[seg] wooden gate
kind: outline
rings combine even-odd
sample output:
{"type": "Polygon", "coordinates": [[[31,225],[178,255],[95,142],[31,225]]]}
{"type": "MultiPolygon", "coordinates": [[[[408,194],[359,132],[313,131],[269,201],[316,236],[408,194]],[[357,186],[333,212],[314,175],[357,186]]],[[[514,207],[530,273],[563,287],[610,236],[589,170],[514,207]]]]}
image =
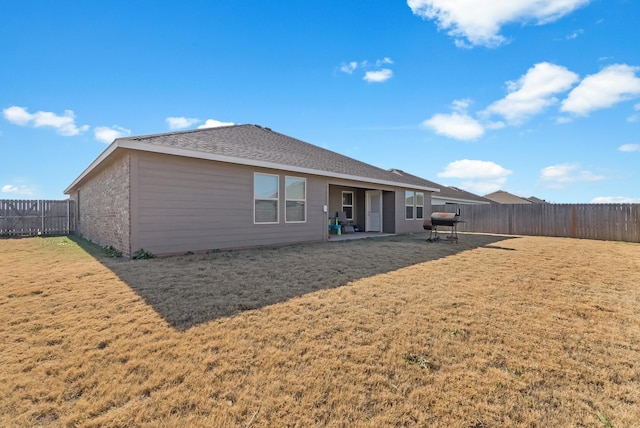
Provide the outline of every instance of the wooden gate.
{"type": "Polygon", "coordinates": [[[66,235],[75,230],[75,221],[73,201],[69,200],[0,200],[0,236],[6,237],[12,236],[66,235]]]}

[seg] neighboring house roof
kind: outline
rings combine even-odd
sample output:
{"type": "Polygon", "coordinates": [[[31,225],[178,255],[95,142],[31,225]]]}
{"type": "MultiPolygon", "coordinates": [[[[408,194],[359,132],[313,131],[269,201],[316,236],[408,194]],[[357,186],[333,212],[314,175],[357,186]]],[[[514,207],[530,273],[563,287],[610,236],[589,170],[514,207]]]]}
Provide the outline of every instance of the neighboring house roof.
{"type": "Polygon", "coordinates": [[[528,200],[535,204],[547,204],[548,202],[542,199],[540,199],[534,196],[532,196],[526,199],[528,200]]]}
{"type": "Polygon", "coordinates": [[[420,183],[424,186],[435,187],[440,188],[440,193],[432,195],[432,200],[443,200],[450,203],[475,204],[489,204],[491,201],[482,197],[455,187],[448,186],[444,186],[428,180],[419,177],[398,169],[391,169],[390,171],[407,179],[417,183],[420,183]]]}
{"type": "Polygon", "coordinates": [[[403,177],[388,171],[279,133],[257,125],[246,124],[158,134],[120,138],[116,139],[64,192],[68,193],[111,154],[118,148],[122,148],[189,157],[310,174],[408,188],[414,188],[439,193],[439,186],[430,186],[412,179],[403,177]]]}
{"type": "Polygon", "coordinates": [[[486,195],[484,197],[496,203],[503,204],[531,204],[536,203],[529,199],[520,197],[512,194],[505,191],[500,190],[486,195]]]}

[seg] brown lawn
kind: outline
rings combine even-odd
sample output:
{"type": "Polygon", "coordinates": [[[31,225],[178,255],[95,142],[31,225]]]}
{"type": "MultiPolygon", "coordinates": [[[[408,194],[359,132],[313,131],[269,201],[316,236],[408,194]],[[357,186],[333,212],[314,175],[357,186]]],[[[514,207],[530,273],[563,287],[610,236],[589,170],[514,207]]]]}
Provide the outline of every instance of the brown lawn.
{"type": "Polygon", "coordinates": [[[640,425],[640,244],[552,238],[461,235],[459,244],[427,243],[420,234],[379,239],[288,246],[134,261],[107,258],[99,248],[66,238],[0,240],[0,426],[95,426],[379,427],[384,426],[485,427],[523,426],[631,427],[640,425]]]}

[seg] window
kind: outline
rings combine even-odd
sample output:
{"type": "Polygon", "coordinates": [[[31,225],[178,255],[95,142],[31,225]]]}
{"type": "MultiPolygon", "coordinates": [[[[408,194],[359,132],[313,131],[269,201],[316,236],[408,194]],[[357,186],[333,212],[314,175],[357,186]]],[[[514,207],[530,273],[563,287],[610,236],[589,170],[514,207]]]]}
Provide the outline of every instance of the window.
{"type": "Polygon", "coordinates": [[[279,177],[275,175],[256,173],[254,175],[254,223],[278,223],[279,219],[278,213],[279,197],[279,177]]]}
{"type": "Polygon", "coordinates": [[[406,191],[405,194],[405,217],[407,220],[414,219],[414,192],[412,191],[406,191]]]}
{"type": "Polygon", "coordinates": [[[344,211],[348,220],[353,220],[353,192],[351,191],[343,191],[342,194],[342,211],[344,211]]]}
{"type": "Polygon", "coordinates": [[[285,222],[306,222],[306,178],[289,177],[285,177],[285,203],[286,207],[285,216],[285,222]]]}
{"type": "Polygon", "coordinates": [[[405,219],[408,220],[418,219],[419,220],[424,218],[424,200],[425,202],[424,192],[405,191],[405,219]]]}
{"type": "Polygon", "coordinates": [[[416,192],[415,195],[416,217],[416,219],[423,219],[424,217],[424,193],[422,192],[416,192]]]}

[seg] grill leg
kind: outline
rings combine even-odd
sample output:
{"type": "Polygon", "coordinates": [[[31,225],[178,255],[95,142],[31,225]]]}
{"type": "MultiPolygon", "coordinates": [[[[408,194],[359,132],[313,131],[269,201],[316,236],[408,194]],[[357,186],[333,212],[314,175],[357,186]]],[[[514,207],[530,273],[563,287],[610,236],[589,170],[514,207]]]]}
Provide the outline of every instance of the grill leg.
{"type": "Polygon", "coordinates": [[[432,226],[432,227],[430,230],[429,236],[427,240],[427,242],[437,242],[440,240],[437,229],[437,226],[432,226]]]}
{"type": "Polygon", "coordinates": [[[457,229],[457,224],[455,223],[454,222],[451,226],[451,235],[446,238],[451,241],[449,242],[452,243],[455,241],[457,244],[458,240],[457,229]]]}

